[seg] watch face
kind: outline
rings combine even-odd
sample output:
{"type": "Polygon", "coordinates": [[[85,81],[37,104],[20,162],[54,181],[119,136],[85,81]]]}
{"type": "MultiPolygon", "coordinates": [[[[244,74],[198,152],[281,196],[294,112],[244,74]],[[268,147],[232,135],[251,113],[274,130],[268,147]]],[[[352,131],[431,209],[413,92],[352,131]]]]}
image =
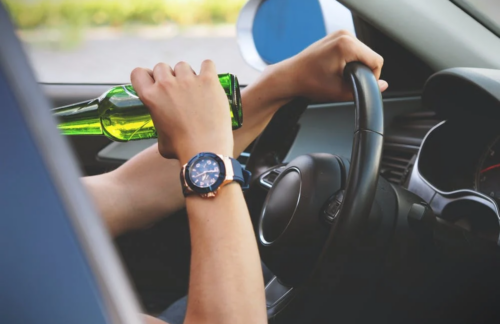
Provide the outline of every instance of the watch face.
{"type": "Polygon", "coordinates": [[[207,156],[202,156],[197,159],[193,161],[189,169],[189,178],[193,184],[197,187],[202,188],[206,188],[211,186],[215,184],[219,178],[220,178],[221,174],[218,162],[214,158],[207,156]]]}

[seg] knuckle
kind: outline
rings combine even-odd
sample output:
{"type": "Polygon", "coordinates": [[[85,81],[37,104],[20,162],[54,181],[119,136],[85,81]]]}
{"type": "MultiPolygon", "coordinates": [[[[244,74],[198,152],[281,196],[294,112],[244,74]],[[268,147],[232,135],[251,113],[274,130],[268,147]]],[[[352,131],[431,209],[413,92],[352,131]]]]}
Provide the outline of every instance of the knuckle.
{"type": "Polygon", "coordinates": [[[136,77],[137,75],[138,74],[139,74],[142,69],[138,67],[137,67],[133,69],[131,73],[131,79],[136,77]]]}
{"type": "Polygon", "coordinates": [[[341,35],[336,41],[334,46],[339,50],[343,52],[346,52],[354,48],[355,44],[355,40],[350,36],[346,35],[341,35]]]}
{"type": "Polygon", "coordinates": [[[214,62],[213,61],[209,59],[204,59],[206,60],[203,60],[202,64],[205,65],[214,65],[214,62]]]}
{"type": "Polygon", "coordinates": [[[159,73],[161,74],[168,73],[169,69],[170,71],[170,66],[168,64],[161,62],[157,64],[156,64],[153,70],[154,73],[159,73]]]}
{"type": "Polygon", "coordinates": [[[154,70],[158,70],[163,68],[164,67],[164,63],[160,63],[162,62],[158,63],[154,66],[154,70]]]}
{"type": "Polygon", "coordinates": [[[344,29],[341,29],[337,31],[333,34],[338,37],[345,36],[351,36],[351,33],[348,31],[344,29]]]}
{"type": "Polygon", "coordinates": [[[384,58],[380,55],[376,54],[378,55],[377,60],[378,65],[383,66],[384,64],[384,58]]]}
{"type": "Polygon", "coordinates": [[[185,67],[189,67],[189,64],[184,61],[181,61],[176,64],[174,69],[185,67]]]}
{"type": "Polygon", "coordinates": [[[164,75],[169,68],[169,66],[164,63],[159,63],[154,66],[153,71],[154,76],[157,77],[164,75]]]}

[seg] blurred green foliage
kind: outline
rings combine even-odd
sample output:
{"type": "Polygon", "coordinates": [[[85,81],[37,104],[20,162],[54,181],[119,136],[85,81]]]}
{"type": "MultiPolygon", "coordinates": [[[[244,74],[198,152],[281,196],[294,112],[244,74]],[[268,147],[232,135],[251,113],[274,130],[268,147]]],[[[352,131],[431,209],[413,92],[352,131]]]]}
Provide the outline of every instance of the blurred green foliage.
{"type": "Polygon", "coordinates": [[[79,29],[83,27],[102,26],[112,26],[116,27],[128,24],[147,24],[154,25],[171,22],[181,25],[230,23],[235,22],[241,8],[247,0],[0,0],[5,4],[14,21],[20,29],[33,29],[39,27],[54,27],[59,28],[63,26],[72,29],[79,29]]]}

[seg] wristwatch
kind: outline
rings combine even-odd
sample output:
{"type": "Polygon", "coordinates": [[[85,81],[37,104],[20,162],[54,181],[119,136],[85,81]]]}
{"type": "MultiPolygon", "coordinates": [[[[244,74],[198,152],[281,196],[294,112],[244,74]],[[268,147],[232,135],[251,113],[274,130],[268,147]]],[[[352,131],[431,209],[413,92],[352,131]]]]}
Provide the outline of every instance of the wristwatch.
{"type": "Polygon", "coordinates": [[[251,173],[243,168],[239,162],[235,159],[225,156],[208,152],[204,152],[198,154],[182,167],[180,175],[184,196],[188,196],[193,194],[197,194],[204,198],[215,197],[220,188],[234,181],[238,182],[241,186],[243,190],[248,189],[251,173]]]}

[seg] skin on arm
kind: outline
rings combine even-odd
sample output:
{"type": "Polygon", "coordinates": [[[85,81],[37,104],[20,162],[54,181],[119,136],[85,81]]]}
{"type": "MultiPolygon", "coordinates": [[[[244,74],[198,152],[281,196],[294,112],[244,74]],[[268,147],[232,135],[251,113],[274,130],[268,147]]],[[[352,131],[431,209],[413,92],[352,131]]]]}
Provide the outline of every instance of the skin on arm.
{"type": "MultiPolygon", "coordinates": [[[[197,195],[192,195],[185,198],[190,228],[192,250],[189,289],[189,299],[185,322],[189,324],[212,323],[223,324],[244,323],[267,323],[264,286],[257,245],[249,215],[240,185],[234,182],[218,190],[219,194],[213,198],[202,198],[197,195]]],[[[210,61],[204,61],[199,77],[194,74],[188,64],[182,62],[177,64],[174,70],[164,64],[158,64],[152,74],[146,69],[136,69],[132,74],[132,84],[149,109],[159,136],[158,149],[162,157],[177,158],[183,165],[200,152],[210,152],[232,157],[234,145],[226,96],[218,81],[214,64],[210,61]]],[[[159,322],[150,319],[150,323],[159,322]]]]}
{"type": "Polygon", "coordinates": [[[98,176],[84,177],[82,181],[91,195],[105,221],[112,236],[117,236],[128,231],[147,227],[163,217],[181,209],[186,205],[179,180],[180,165],[177,159],[166,159],[161,156],[158,150],[158,146],[155,144],[140,153],[116,170],[98,176]]]}
{"type": "Polygon", "coordinates": [[[148,315],[144,315],[143,318],[144,318],[144,322],[148,324],[166,324],[166,322],[157,318],[155,318],[153,317],[148,315]]]}
{"type": "MultiPolygon", "coordinates": [[[[368,65],[379,79],[383,63],[382,57],[374,52],[346,31],[340,31],[329,35],[313,44],[297,55],[284,61],[268,67],[256,81],[241,91],[244,120],[244,125],[233,133],[234,141],[234,156],[238,156],[265,128],[277,110],[293,98],[301,96],[318,102],[351,100],[352,95],[350,90],[343,80],[343,69],[348,62],[360,61],[368,65]]],[[[113,235],[118,235],[126,231],[145,227],[164,217],[177,211],[185,206],[179,182],[172,179],[178,179],[181,165],[175,160],[165,161],[158,152],[158,147],[154,145],[136,156],[115,171],[102,175],[84,178],[84,183],[87,187],[113,235]]],[[[389,86],[385,81],[378,80],[382,92],[389,86]]]]}
{"type": "Polygon", "coordinates": [[[353,61],[361,61],[372,69],[382,91],[388,89],[387,81],[379,80],[383,63],[383,58],[357,39],[347,31],[339,30],[314,43],[300,53],[284,61],[268,67],[255,82],[244,89],[245,96],[242,95],[242,100],[244,115],[244,123],[241,128],[233,132],[235,145],[235,156],[239,155],[264,129],[278,109],[294,98],[299,97],[307,98],[315,102],[343,101],[352,100],[352,93],[349,85],[343,81],[343,72],[346,64],[353,61]]]}

